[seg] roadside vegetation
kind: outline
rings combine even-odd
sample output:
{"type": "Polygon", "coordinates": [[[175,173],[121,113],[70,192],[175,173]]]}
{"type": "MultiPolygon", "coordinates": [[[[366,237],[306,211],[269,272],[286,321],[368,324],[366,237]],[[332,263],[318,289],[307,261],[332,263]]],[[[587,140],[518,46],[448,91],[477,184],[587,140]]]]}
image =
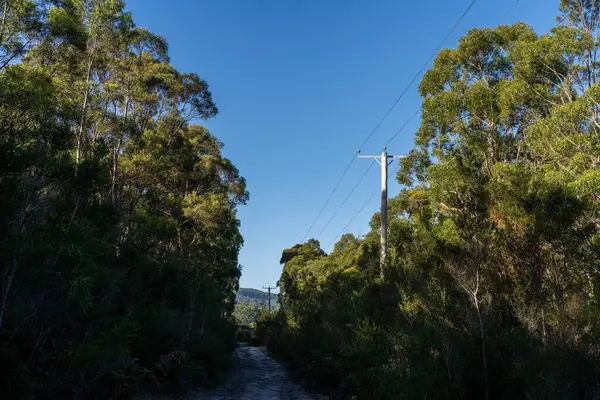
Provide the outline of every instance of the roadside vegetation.
{"type": "Polygon", "coordinates": [[[198,122],[218,114],[207,83],[195,74],[177,70],[169,61],[166,39],[135,25],[122,0],[2,0],[0,6],[0,352],[2,397],[8,399],[112,399],[127,396],[141,389],[158,389],[179,384],[186,378],[205,385],[215,385],[220,372],[227,368],[235,343],[236,327],[233,315],[239,276],[238,253],[242,243],[236,209],[248,200],[245,182],[234,165],[221,154],[223,144],[198,122]]]}
{"type": "Polygon", "coordinates": [[[420,83],[423,105],[414,148],[402,163],[396,179],[407,186],[389,203],[389,255],[382,280],[379,276],[379,213],[372,217],[371,230],[364,238],[345,234],[328,255],[314,239],[282,251],[280,310],[260,320],[258,329],[272,352],[286,359],[315,384],[341,398],[376,399],[598,399],[600,395],[600,95],[599,73],[600,1],[562,0],[558,5],[561,22],[546,34],[538,34],[525,23],[469,31],[454,49],[443,49],[420,83]]]}

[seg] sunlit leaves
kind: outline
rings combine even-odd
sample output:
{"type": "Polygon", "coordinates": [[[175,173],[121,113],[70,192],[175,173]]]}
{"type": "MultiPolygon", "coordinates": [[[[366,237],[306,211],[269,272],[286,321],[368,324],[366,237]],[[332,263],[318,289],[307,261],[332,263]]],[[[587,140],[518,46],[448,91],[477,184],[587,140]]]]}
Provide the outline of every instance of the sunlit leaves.
{"type": "Polygon", "coordinates": [[[325,255],[314,240],[283,251],[284,270],[280,281],[285,301],[272,329],[273,350],[301,365],[311,363],[307,375],[316,380],[329,373],[347,398],[487,398],[539,398],[560,399],[595,396],[600,368],[597,340],[600,287],[600,148],[598,46],[599,1],[563,0],[560,6],[567,23],[540,37],[525,23],[486,29],[473,29],[461,38],[457,48],[442,50],[419,85],[423,100],[421,124],[415,135],[415,147],[402,162],[397,179],[408,187],[388,202],[389,250],[383,281],[378,281],[380,212],[372,216],[370,232],[362,239],[345,234],[329,255],[325,255]]]}
{"type": "Polygon", "coordinates": [[[169,64],[168,46],[164,38],[136,26],[122,0],[87,0],[31,1],[0,1],[0,179],[2,283],[0,287],[0,336],[15,338],[5,343],[5,354],[19,361],[20,375],[5,374],[1,385],[9,398],[50,397],[68,393],[84,398],[124,397],[150,380],[158,384],[184,371],[173,371],[170,359],[185,363],[185,368],[203,371],[200,383],[214,383],[235,346],[234,306],[240,271],[237,257],[243,242],[236,208],[248,200],[247,184],[233,163],[222,155],[223,144],[202,126],[190,124],[216,115],[217,109],[206,82],[194,73],[182,73],[169,64]]]}

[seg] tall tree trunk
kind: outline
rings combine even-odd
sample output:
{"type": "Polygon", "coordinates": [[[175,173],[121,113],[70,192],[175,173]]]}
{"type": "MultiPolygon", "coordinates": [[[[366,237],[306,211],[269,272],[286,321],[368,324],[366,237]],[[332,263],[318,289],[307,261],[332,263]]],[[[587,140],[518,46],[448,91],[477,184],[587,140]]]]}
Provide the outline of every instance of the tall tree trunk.
{"type": "MultiPolygon", "coordinates": [[[[111,191],[112,193],[112,202],[115,207],[119,206],[118,205],[119,195],[119,191],[117,187],[119,170],[118,167],[119,154],[121,150],[123,143],[124,132],[120,132],[120,137],[115,146],[113,154],[112,183],[111,191]]],[[[129,108],[128,106],[129,100],[127,97],[125,100],[125,107],[123,115],[124,115],[125,127],[126,127],[128,115],[129,108]]]]}
{"type": "Polygon", "coordinates": [[[78,129],[77,137],[76,160],[76,166],[78,166],[80,162],[82,149],[83,134],[85,122],[86,112],[87,108],[90,89],[91,74],[93,62],[93,52],[91,52],[88,58],[88,65],[86,77],[85,89],[83,102],[82,107],[82,112],[78,129]]]}
{"type": "Polygon", "coordinates": [[[3,2],[3,6],[2,19],[0,23],[1,24],[0,31],[0,44],[2,44],[4,40],[4,37],[6,29],[6,21],[8,9],[8,4],[9,0],[4,0],[3,2]]]}
{"type": "Polygon", "coordinates": [[[186,340],[189,341],[191,336],[191,332],[193,325],[194,314],[194,310],[196,302],[197,295],[197,291],[194,291],[194,294],[191,296],[190,301],[190,308],[189,313],[188,328],[186,336],[186,340]]]}
{"type": "Polygon", "coordinates": [[[118,159],[119,153],[121,149],[122,143],[122,138],[120,138],[115,146],[113,153],[112,181],[111,189],[112,199],[112,204],[116,207],[118,207],[118,192],[117,188],[118,176],[119,171],[118,170],[118,159]]]}
{"type": "Polygon", "coordinates": [[[548,349],[547,348],[547,342],[548,344],[547,336],[546,325],[544,308],[542,307],[541,313],[542,321],[542,332],[543,336],[544,350],[548,349]]]}
{"type": "Polygon", "coordinates": [[[484,371],[485,400],[489,400],[488,371],[487,362],[484,327],[478,300],[475,294],[474,299],[474,303],[476,310],[477,314],[480,333],[482,362],[484,371]]]}

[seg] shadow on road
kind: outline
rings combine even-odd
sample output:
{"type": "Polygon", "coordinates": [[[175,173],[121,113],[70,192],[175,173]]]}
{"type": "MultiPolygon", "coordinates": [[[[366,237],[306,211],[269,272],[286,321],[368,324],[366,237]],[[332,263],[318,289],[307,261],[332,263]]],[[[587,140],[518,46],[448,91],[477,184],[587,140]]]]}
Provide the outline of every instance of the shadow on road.
{"type": "Polygon", "coordinates": [[[214,390],[200,389],[191,393],[188,400],[231,400],[235,399],[244,400],[312,400],[316,398],[308,394],[296,383],[290,380],[283,364],[273,359],[263,347],[252,347],[246,344],[240,344],[236,350],[236,365],[230,376],[222,386],[214,390]]]}

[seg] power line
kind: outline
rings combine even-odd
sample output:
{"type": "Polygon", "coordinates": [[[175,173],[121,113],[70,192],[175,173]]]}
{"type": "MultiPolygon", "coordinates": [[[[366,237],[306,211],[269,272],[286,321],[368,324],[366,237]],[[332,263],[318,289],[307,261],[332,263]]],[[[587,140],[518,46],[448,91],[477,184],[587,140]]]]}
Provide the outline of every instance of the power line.
{"type": "Polygon", "coordinates": [[[359,180],[334,213],[316,237],[316,239],[318,239],[326,228],[327,228],[332,221],[354,192],[370,170],[373,166],[375,162],[375,160],[373,160],[373,161],[365,171],[364,173],[359,180]]]}
{"type": "Polygon", "coordinates": [[[267,289],[268,291],[268,309],[270,313],[271,311],[271,290],[277,288],[277,286],[273,287],[269,285],[267,287],[263,286],[263,289],[267,289]]]}
{"type": "Polygon", "coordinates": [[[278,278],[277,281],[273,281],[277,278],[278,274],[280,277],[281,273],[282,272],[278,272],[275,276],[273,276],[269,282],[269,285],[274,284],[278,284],[278,278]]]}
{"type": "MultiPolygon", "coordinates": [[[[357,152],[359,152],[373,135],[390,114],[399,102],[429,64],[429,63],[437,54],[444,45],[446,41],[456,29],[461,22],[477,1],[478,0],[473,0],[436,49],[409,83],[397,98],[381,119],[361,144],[357,152]]],[[[304,241],[327,206],[343,180],[355,159],[355,153],[334,188],[316,217],[302,238],[301,242],[305,242],[304,241]]]]}
{"type": "MultiPolygon", "coordinates": [[[[323,232],[329,225],[357,188],[374,164],[375,162],[374,160],[368,167],[357,183],[338,208],[326,224],[319,233],[316,238],[318,239],[323,232]]],[[[419,107],[415,112],[398,130],[388,141],[385,146],[386,148],[406,127],[418,114],[422,107],[419,107]]]]}
{"type": "MultiPolygon", "coordinates": [[[[427,66],[432,59],[439,53],[439,51],[446,41],[458,26],[476,2],[478,0],[473,0],[449,32],[444,38],[441,43],[435,51],[429,58],[421,69],[409,84],[409,85],[392,107],[393,108],[406,91],[414,82],[427,66]]],[[[376,190],[350,221],[342,229],[339,234],[334,237],[327,247],[328,248],[337,240],[339,236],[343,234],[347,228],[360,214],[369,203],[377,194],[380,190],[376,190]]],[[[422,110],[422,104],[415,112],[400,128],[386,143],[384,147],[386,148],[399,134],[417,115],[422,110]]],[[[515,0],[511,6],[504,15],[503,18],[512,11],[521,0],[515,0]]],[[[393,170],[392,174],[398,170],[400,166],[399,165],[393,170]]],[[[565,16],[557,25],[557,26],[567,18],[565,16]]],[[[386,115],[387,116],[391,110],[391,108],[386,115]]]]}
{"type": "MultiPolygon", "coordinates": [[[[322,234],[325,229],[330,223],[353,193],[375,163],[375,159],[369,166],[358,182],[342,203],[334,214],[325,226],[317,236],[317,238],[322,234]]],[[[271,284],[278,283],[274,280],[282,273],[278,273],[272,277],[269,281],[269,285],[271,284]]],[[[344,229],[359,215],[357,214],[346,226],[344,229]]],[[[374,194],[369,200],[370,201],[379,191],[378,189],[374,194]]],[[[359,213],[365,208],[367,204],[364,204],[359,213]]],[[[398,166],[392,174],[400,167],[398,166]]],[[[332,244],[330,243],[327,247],[328,247],[332,244]]],[[[342,235],[340,233],[338,236],[342,235]]]]}
{"type": "Polygon", "coordinates": [[[277,288],[279,287],[278,282],[278,275],[280,278],[282,271],[281,272],[277,272],[268,282],[269,282],[269,286],[273,284],[275,284],[275,288],[277,288]]]}
{"type": "Polygon", "coordinates": [[[378,188],[368,199],[354,216],[334,238],[328,245],[327,248],[329,248],[338,238],[340,236],[344,233],[346,229],[360,214],[364,209],[370,202],[380,191],[378,188]]]}
{"type": "Polygon", "coordinates": [[[521,0],[516,0],[508,10],[503,14],[502,19],[502,20],[507,16],[510,14],[510,13],[516,6],[520,1],[521,0]]]}
{"type": "Polygon", "coordinates": [[[440,50],[444,45],[446,41],[456,29],[460,23],[478,0],[473,0],[458,20],[435,50],[412,79],[406,87],[388,110],[383,117],[365,140],[361,146],[361,149],[379,127],[385,120],[396,106],[398,103],[404,96],[413,84],[427,67],[433,58],[438,54],[440,50]]]}
{"type": "MultiPolygon", "coordinates": [[[[323,232],[329,225],[357,188],[373,165],[375,161],[373,161],[369,166],[365,172],[361,177],[357,183],[338,208],[327,223],[322,229],[319,233],[316,238],[318,239],[323,232]]],[[[385,146],[386,147],[391,143],[418,114],[421,111],[422,107],[419,107],[414,113],[398,130],[388,141],[385,146]]],[[[354,220],[355,216],[346,226],[342,231],[354,220]]],[[[359,214],[366,205],[365,203],[359,212],[359,214]]],[[[370,201],[374,195],[368,200],[370,201]]],[[[330,243],[327,247],[328,247],[332,244],[330,243]]],[[[396,168],[395,172],[399,168],[396,168]]],[[[340,235],[338,234],[336,238],[340,235]]]]}
{"type": "Polygon", "coordinates": [[[415,112],[400,128],[386,143],[384,147],[387,147],[399,134],[418,114],[421,111],[422,107],[421,105],[415,112]]]}
{"type": "MultiPolygon", "coordinates": [[[[343,233],[344,233],[347,228],[362,212],[375,196],[379,193],[380,193],[380,189],[377,189],[369,198],[352,218],[341,230],[333,239],[327,246],[328,249],[343,233]]],[[[393,175],[399,169],[400,165],[399,165],[392,171],[391,175],[393,175]]]]}
{"type": "MultiPolygon", "coordinates": [[[[445,42],[477,1],[473,0],[457,22],[446,36],[436,51],[427,61],[423,67],[409,85],[410,86],[422,72],[431,60],[439,51],[445,42]]],[[[346,225],[340,232],[329,244],[327,247],[328,249],[335,241],[360,214],[378,192],[377,190],[373,194],[350,221],[346,225]]],[[[403,125],[388,141],[385,146],[386,148],[398,135],[419,112],[422,108],[422,105],[403,125]]],[[[517,5],[521,0],[515,0],[504,16],[508,15],[517,5]]],[[[567,19],[568,15],[566,15],[560,19],[554,27],[557,27],[567,19]]],[[[394,172],[398,170],[399,166],[394,171],[394,172]]],[[[398,103],[396,102],[392,108],[398,103]]],[[[386,115],[389,114],[389,110],[386,115]]]]}
{"type": "Polygon", "coordinates": [[[304,241],[319,218],[322,214],[326,207],[329,203],[334,194],[353,163],[355,159],[355,153],[352,158],[334,188],[316,217],[302,238],[301,242],[305,242],[304,241]]]}
{"type": "Polygon", "coordinates": [[[562,24],[567,18],[568,18],[569,14],[567,14],[562,18],[555,24],[553,28],[555,28],[562,24]]]}

